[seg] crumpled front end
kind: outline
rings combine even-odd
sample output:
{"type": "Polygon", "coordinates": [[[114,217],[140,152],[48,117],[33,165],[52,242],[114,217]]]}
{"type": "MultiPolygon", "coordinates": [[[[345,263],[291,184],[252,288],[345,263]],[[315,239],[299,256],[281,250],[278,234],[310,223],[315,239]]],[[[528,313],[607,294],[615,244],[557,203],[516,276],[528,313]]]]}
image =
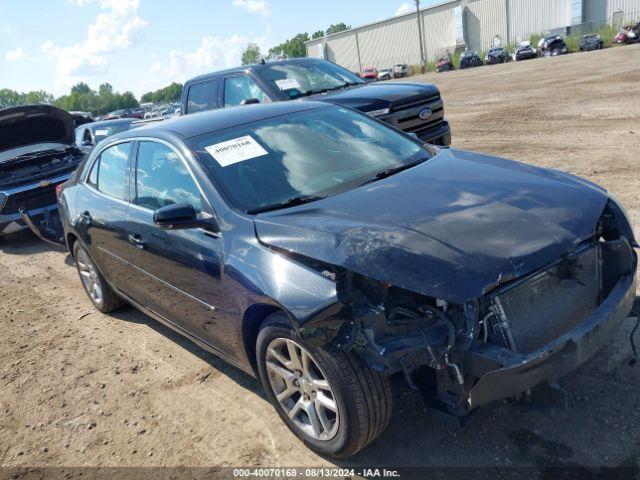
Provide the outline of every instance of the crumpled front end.
{"type": "Polygon", "coordinates": [[[545,382],[552,382],[575,369],[609,341],[613,332],[630,313],[635,298],[637,261],[636,244],[625,216],[616,203],[610,200],[594,231],[593,237],[577,244],[559,258],[518,278],[508,278],[487,287],[481,296],[460,304],[416,293],[329,265],[317,264],[325,276],[335,278],[338,297],[343,307],[338,315],[302,324],[300,332],[304,339],[330,350],[354,350],[373,368],[388,374],[402,372],[409,385],[420,389],[431,406],[463,418],[475,408],[493,401],[517,395],[545,382]]]}

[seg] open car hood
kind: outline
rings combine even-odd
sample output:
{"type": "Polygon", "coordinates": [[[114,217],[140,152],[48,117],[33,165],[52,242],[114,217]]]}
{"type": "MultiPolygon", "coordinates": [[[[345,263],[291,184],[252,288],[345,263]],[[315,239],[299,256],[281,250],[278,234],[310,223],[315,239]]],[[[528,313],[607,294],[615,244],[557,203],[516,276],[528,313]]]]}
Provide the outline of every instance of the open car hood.
{"type": "Polygon", "coordinates": [[[71,115],[65,111],[55,107],[46,105],[29,105],[0,110],[0,152],[20,147],[42,143],[58,143],[71,146],[74,142],[74,134],[73,121],[71,115]]]}
{"type": "Polygon", "coordinates": [[[585,180],[566,174],[476,153],[446,149],[421,165],[351,191],[301,206],[262,214],[255,218],[256,233],[261,243],[344,268],[379,281],[429,296],[459,303],[478,297],[499,284],[533,271],[560,258],[579,243],[591,237],[608,200],[607,192],[585,180]]]}

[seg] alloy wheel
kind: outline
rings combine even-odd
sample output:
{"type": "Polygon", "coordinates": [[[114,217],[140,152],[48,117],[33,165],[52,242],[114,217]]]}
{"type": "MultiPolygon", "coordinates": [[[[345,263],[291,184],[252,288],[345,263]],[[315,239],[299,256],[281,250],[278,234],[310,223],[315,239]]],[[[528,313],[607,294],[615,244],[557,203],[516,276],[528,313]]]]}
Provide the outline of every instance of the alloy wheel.
{"type": "Polygon", "coordinates": [[[277,400],[285,413],[302,432],[312,438],[325,441],[333,438],[338,432],[340,417],[336,398],[328,381],[318,364],[307,350],[295,341],[284,338],[276,338],[269,343],[266,353],[266,368],[271,388],[277,400]]]}
{"type": "Polygon", "coordinates": [[[103,301],[103,294],[98,275],[98,273],[95,267],[84,250],[80,248],[77,253],[77,257],[76,261],[81,280],[88,294],[94,303],[98,305],[101,305],[103,301]]]}

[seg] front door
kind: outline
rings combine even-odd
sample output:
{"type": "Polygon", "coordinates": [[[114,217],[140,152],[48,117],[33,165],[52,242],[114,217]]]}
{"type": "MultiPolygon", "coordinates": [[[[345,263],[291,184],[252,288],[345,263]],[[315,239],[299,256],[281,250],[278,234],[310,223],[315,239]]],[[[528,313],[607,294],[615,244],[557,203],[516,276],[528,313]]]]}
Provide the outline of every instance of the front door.
{"type": "Polygon", "coordinates": [[[136,164],[132,177],[132,204],[127,217],[127,236],[130,252],[130,261],[137,272],[136,284],[130,290],[138,301],[171,322],[226,353],[235,333],[222,322],[219,309],[222,266],[222,240],[217,236],[198,228],[185,230],[162,230],[153,223],[153,212],[165,206],[186,201],[192,204],[198,213],[204,208],[209,208],[185,162],[175,150],[163,143],[148,141],[139,141],[136,164]]]}

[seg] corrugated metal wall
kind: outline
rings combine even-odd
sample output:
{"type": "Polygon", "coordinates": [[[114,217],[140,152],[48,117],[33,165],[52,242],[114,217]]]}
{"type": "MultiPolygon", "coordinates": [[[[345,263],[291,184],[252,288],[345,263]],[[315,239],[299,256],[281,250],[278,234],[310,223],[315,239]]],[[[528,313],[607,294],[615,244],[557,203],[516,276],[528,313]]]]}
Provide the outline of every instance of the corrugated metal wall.
{"type": "Polygon", "coordinates": [[[428,60],[434,58],[446,50],[455,48],[456,43],[455,26],[454,9],[460,5],[460,2],[450,2],[450,3],[434,7],[421,11],[422,24],[426,59],[428,60]]]}
{"type": "Polygon", "coordinates": [[[325,53],[327,60],[334,62],[352,71],[356,72],[360,71],[358,59],[358,51],[356,43],[356,34],[354,30],[349,31],[328,37],[325,44],[325,53]]]}
{"type": "Polygon", "coordinates": [[[318,38],[320,39],[313,40],[306,43],[307,56],[314,58],[324,58],[324,50],[323,52],[324,38],[318,38]]]}
{"type": "Polygon", "coordinates": [[[466,43],[476,50],[480,52],[488,49],[495,35],[500,35],[504,45],[506,44],[508,35],[507,14],[507,0],[475,0],[467,2],[464,15],[466,43]]]}
{"type": "MultiPolygon", "coordinates": [[[[464,34],[467,45],[481,52],[487,49],[495,35],[499,35],[505,44],[529,39],[531,35],[561,30],[572,25],[572,0],[452,0],[420,11],[426,60],[431,60],[448,50],[453,50],[456,46],[456,16],[462,5],[464,34]]],[[[360,27],[349,31],[308,42],[307,51],[310,56],[322,56],[323,50],[318,45],[324,45],[325,58],[356,72],[366,65],[381,68],[391,67],[396,63],[419,64],[420,58],[416,13],[411,13],[360,27]]],[[[593,22],[593,28],[610,22],[616,12],[623,12],[620,22],[629,23],[640,20],[640,0],[583,0],[582,9],[583,22],[593,22]]]]}
{"type": "Polygon", "coordinates": [[[571,4],[570,0],[509,0],[508,9],[508,17],[511,40],[517,42],[528,39],[531,34],[544,33],[571,25],[571,4]]]}
{"type": "Polygon", "coordinates": [[[360,51],[362,66],[374,66],[378,68],[392,67],[395,63],[420,64],[420,48],[418,40],[418,27],[416,15],[412,14],[398,17],[384,22],[378,23],[360,28],[357,32],[360,45],[360,51]]]}
{"type": "Polygon", "coordinates": [[[607,0],[607,17],[611,18],[616,12],[624,12],[624,23],[630,23],[634,21],[640,20],[640,0],[607,0]]]}
{"type": "Polygon", "coordinates": [[[607,0],[583,0],[583,22],[594,22],[601,21],[610,16],[607,12],[607,0]]]}

